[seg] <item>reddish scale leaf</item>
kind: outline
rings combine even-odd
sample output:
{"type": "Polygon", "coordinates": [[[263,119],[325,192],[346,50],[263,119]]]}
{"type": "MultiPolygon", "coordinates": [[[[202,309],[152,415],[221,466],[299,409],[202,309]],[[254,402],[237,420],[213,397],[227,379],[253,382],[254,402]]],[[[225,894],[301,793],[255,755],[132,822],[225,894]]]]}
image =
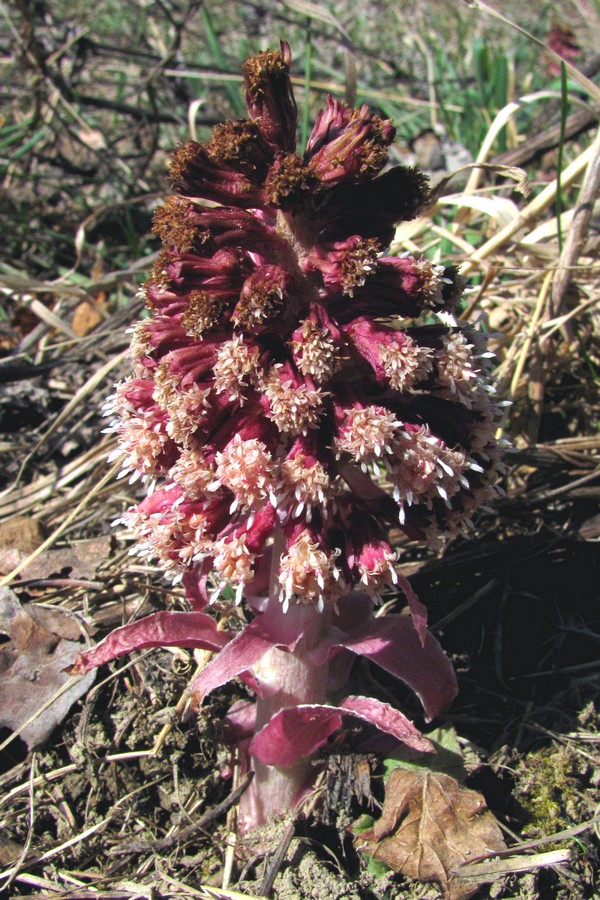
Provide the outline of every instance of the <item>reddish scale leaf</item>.
{"type": "Polygon", "coordinates": [[[304,634],[309,608],[297,605],[284,614],[282,605],[278,602],[269,603],[268,613],[260,614],[239,633],[199,674],[192,685],[192,695],[196,703],[200,703],[204,696],[255,666],[268,651],[276,647],[292,651],[304,634]]]}
{"type": "Polygon", "coordinates": [[[453,701],[457,692],[456,677],[451,662],[430,632],[425,632],[423,643],[419,638],[412,620],[408,616],[392,615],[376,618],[340,641],[340,645],[369,659],[406,683],[417,694],[429,719],[434,718],[453,701]]]}
{"type": "Polygon", "coordinates": [[[212,617],[202,612],[172,612],[162,611],[150,615],[145,618],[116,629],[92,649],[78,654],[73,664],[69,669],[69,674],[82,674],[94,667],[110,661],[123,654],[142,649],[170,646],[198,649],[218,650],[230,641],[232,633],[218,630],[216,623],[212,617]]]}
{"type": "Polygon", "coordinates": [[[415,750],[429,752],[433,749],[432,745],[412,724],[404,715],[389,705],[372,698],[360,697],[349,697],[338,707],[322,705],[301,705],[280,710],[255,736],[250,745],[250,753],[267,765],[291,766],[299,759],[311,755],[326,742],[329,736],[341,726],[343,715],[351,715],[395,737],[415,750]]]}

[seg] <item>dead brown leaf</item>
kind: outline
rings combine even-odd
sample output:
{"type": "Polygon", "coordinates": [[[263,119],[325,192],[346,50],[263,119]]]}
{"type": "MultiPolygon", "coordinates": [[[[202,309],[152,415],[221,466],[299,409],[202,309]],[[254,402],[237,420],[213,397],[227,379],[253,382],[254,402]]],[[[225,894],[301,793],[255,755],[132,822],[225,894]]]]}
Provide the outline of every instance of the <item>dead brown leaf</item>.
{"type": "MultiPolygon", "coordinates": [[[[21,571],[20,577],[27,580],[40,580],[58,577],[88,580],[93,578],[98,567],[109,557],[111,542],[110,537],[102,536],[77,542],[71,546],[45,551],[35,558],[21,571]]],[[[19,544],[15,546],[7,545],[0,533],[0,574],[6,575],[19,565],[35,548],[25,549],[19,544]]]]}
{"type": "Polygon", "coordinates": [[[76,655],[82,648],[82,631],[73,615],[57,607],[37,607],[33,604],[22,606],[15,594],[6,587],[0,590],[0,632],[10,639],[0,646],[0,673],[2,681],[0,696],[0,724],[19,734],[30,749],[41,745],[65,717],[73,703],[85,694],[94,681],[94,673],[90,672],[67,688],[67,684],[71,679],[63,670],[73,663],[76,655]]]}
{"type": "Polygon", "coordinates": [[[0,549],[9,548],[26,553],[30,553],[43,543],[45,536],[40,522],[35,517],[19,515],[0,523],[0,549]]]}
{"type": "Polygon", "coordinates": [[[103,302],[103,295],[100,295],[94,304],[86,300],[79,304],[74,311],[71,322],[71,329],[79,336],[84,336],[88,334],[98,325],[102,322],[103,318],[98,305],[103,302]]]}
{"type": "Polygon", "coordinates": [[[438,882],[447,900],[465,900],[478,890],[478,885],[462,883],[455,873],[462,864],[505,849],[505,843],[496,820],[488,809],[482,795],[465,787],[453,777],[442,773],[426,770],[407,769],[399,767],[393,770],[387,782],[382,816],[372,828],[355,837],[358,849],[407,876],[421,880],[438,882]]]}
{"type": "Polygon", "coordinates": [[[8,867],[18,860],[22,851],[22,847],[18,844],[3,835],[0,835],[0,866],[4,867],[8,867]]]}

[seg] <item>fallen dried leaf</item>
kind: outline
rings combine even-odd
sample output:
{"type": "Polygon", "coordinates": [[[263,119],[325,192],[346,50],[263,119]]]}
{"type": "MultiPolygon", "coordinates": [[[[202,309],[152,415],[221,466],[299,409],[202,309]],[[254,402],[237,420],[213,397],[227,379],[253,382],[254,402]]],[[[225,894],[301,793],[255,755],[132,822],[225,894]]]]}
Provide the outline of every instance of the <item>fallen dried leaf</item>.
{"type": "Polygon", "coordinates": [[[478,890],[478,884],[461,882],[456,873],[457,868],[464,863],[506,849],[499,826],[489,810],[482,795],[465,787],[453,777],[442,773],[425,770],[420,771],[398,768],[393,770],[387,782],[382,816],[371,828],[355,838],[358,849],[407,876],[421,880],[438,882],[447,900],[465,900],[478,890]]]}
{"type": "Polygon", "coordinates": [[[0,523],[0,549],[9,548],[26,553],[30,553],[43,543],[45,536],[39,521],[35,518],[28,516],[16,516],[0,523]]]}
{"type": "Polygon", "coordinates": [[[21,846],[3,835],[0,835],[0,866],[4,868],[11,865],[20,857],[22,850],[21,846]]]}
{"type": "Polygon", "coordinates": [[[33,604],[22,606],[15,594],[6,587],[0,590],[0,631],[10,639],[0,647],[0,670],[3,690],[0,694],[0,724],[17,733],[30,749],[41,745],[65,717],[73,703],[86,693],[94,681],[95,673],[90,672],[67,688],[70,678],[63,670],[73,663],[76,655],[82,648],[82,643],[72,638],[81,637],[82,632],[72,614],[60,608],[37,607],[33,604]]]}
{"type": "Polygon", "coordinates": [[[105,305],[105,295],[101,293],[95,298],[95,302],[91,302],[87,300],[83,301],[75,308],[71,322],[71,329],[79,336],[84,336],[88,334],[98,325],[102,322],[103,318],[100,309],[101,306],[105,305]]]}
{"type": "MultiPolygon", "coordinates": [[[[93,579],[97,569],[109,556],[111,542],[109,537],[99,537],[77,542],[73,546],[50,550],[42,553],[30,562],[20,573],[20,577],[27,580],[40,580],[55,577],[69,577],[75,579],[93,579]]],[[[8,546],[0,538],[0,574],[6,575],[19,565],[35,548],[25,550],[20,546],[8,546]]]]}

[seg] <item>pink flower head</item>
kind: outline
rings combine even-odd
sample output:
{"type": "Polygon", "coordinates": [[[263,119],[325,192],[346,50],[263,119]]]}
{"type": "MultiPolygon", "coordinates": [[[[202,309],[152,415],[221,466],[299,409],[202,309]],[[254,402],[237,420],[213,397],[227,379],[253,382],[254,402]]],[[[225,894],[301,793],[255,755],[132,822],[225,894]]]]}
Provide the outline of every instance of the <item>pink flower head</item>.
{"type": "MultiPolygon", "coordinates": [[[[397,506],[397,524],[411,536],[426,541],[458,530],[480,501],[492,493],[498,465],[493,434],[496,409],[491,399],[484,338],[453,322],[451,315],[463,288],[456,272],[418,257],[386,257],[382,252],[398,220],[415,216],[428,199],[427,181],[416,171],[397,166],[382,173],[395,128],[363,106],[355,111],[331,97],[317,120],[303,156],[295,148],[296,109],[289,74],[290,52],[286,44],[280,51],[265,51],[244,66],[245,92],[250,119],[217,126],[207,145],[189,142],[176,150],[171,167],[171,180],[181,195],[169,199],[155,217],[165,247],[144,290],[155,316],[138,327],[133,383],[146,385],[136,392],[127,382],[119,390],[117,426],[129,469],[146,477],[173,479],[195,503],[228,497],[231,519],[213,541],[205,532],[203,557],[221,560],[229,532],[238,529],[264,503],[274,505],[273,531],[291,521],[303,536],[300,548],[334,543],[343,579],[333,579],[329,593],[308,591],[318,605],[332,603],[365,577],[344,557],[352,543],[343,510],[356,494],[357,468],[377,481],[359,491],[366,514],[385,534],[390,524],[378,494],[382,474],[387,477],[387,494],[397,506]],[[255,435],[224,446],[224,426],[231,442],[243,409],[255,419],[255,435]],[[200,200],[221,204],[207,208],[200,200]]],[[[265,530],[265,546],[236,569],[231,585],[237,593],[252,581],[271,541],[265,530]]],[[[183,553],[176,554],[186,572],[198,565],[197,552],[183,553]]],[[[281,592],[284,602],[299,602],[299,592],[281,592]]],[[[222,567],[219,583],[227,583],[227,567],[222,567]]]]}
{"type": "MultiPolygon", "coordinates": [[[[571,27],[561,22],[562,23],[554,23],[548,35],[548,47],[568,63],[573,64],[576,60],[580,53],[581,48],[571,27]]],[[[554,75],[560,74],[560,64],[553,58],[548,65],[548,70],[549,74],[554,75]]]]}
{"type": "MultiPolygon", "coordinates": [[[[154,492],[123,516],[145,554],[152,556],[185,585],[195,613],[229,588],[239,603],[245,597],[253,618],[237,636],[216,637],[202,617],[199,638],[184,645],[222,649],[193,684],[195,700],[239,674],[260,694],[253,754],[267,765],[286,766],[322,744],[347,713],[366,719],[415,746],[426,745],[410,723],[378,701],[350,697],[335,707],[326,706],[328,660],[334,660],[338,676],[353,653],[364,655],[406,681],[421,696],[427,715],[436,715],[456,691],[451,666],[426,627],[424,610],[395,569],[397,558],[387,535],[393,527],[424,544],[467,527],[476,508],[494,494],[501,456],[494,434],[497,415],[484,336],[452,319],[463,285],[456,271],[414,256],[385,256],[397,222],[417,216],[430,199],[426,177],[401,165],[383,171],[395,130],[390,121],[329,97],[302,154],[296,150],[296,108],[291,84],[289,47],[257,54],[243,68],[249,119],[217,126],[207,145],[190,141],[174,152],[170,178],[177,193],[156,213],[155,226],[164,247],[143,291],[153,315],[136,326],[132,345],[133,375],[118,387],[112,406],[126,472],[152,483],[154,492]],[[412,616],[372,617],[372,601],[398,585],[406,592],[412,616]],[[310,721],[305,751],[285,737],[302,729],[310,721]],[[281,676],[282,661],[295,661],[296,675],[281,676]]],[[[78,658],[78,671],[143,644],[138,622],[129,643],[123,635],[78,658]]],[[[181,627],[164,628],[165,642],[182,642],[181,627]]]]}
{"type": "Polygon", "coordinates": [[[305,157],[311,171],[315,173],[322,184],[330,185],[353,181],[368,180],[377,175],[386,163],[388,156],[387,149],[395,137],[395,129],[390,121],[372,114],[365,104],[359,109],[350,109],[338,100],[328,96],[326,110],[319,113],[312,132],[307,142],[305,157]]]}

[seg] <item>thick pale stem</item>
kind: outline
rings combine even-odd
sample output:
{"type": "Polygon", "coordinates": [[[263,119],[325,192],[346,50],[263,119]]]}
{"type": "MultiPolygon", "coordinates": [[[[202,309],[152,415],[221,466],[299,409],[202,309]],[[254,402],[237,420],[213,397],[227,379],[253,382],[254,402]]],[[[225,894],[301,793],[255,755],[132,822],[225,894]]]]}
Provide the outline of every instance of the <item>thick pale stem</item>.
{"type": "MultiPolygon", "coordinates": [[[[265,662],[273,676],[284,686],[272,696],[259,699],[257,705],[257,729],[267,723],[280,709],[301,704],[323,703],[325,699],[326,666],[316,667],[305,659],[302,652],[289,653],[274,649],[268,653],[265,662]]],[[[254,758],[251,762],[256,776],[248,794],[252,810],[241,810],[244,816],[249,815],[254,825],[270,822],[277,812],[283,812],[294,807],[311,781],[312,758],[308,757],[299,760],[292,766],[277,766],[265,765],[254,758]]]]}
{"type": "MultiPolygon", "coordinates": [[[[274,648],[265,655],[255,670],[262,684],[267,685],[269,695],[257,698],[256,732],[260,730],[281,709],[302,704],[323,704],[326,698],[328,664],[316,665],[309,657],[311,650],[319,643],[328,621],[327,610],[320,614],[312,604],[292,604],[285,614],[278,597],[278,586],[275,582],[278,567],[274,567],[269,604],[263,615],[275,618],[286,616],[286,629],[297,627],[297,633],[303,635],[291,653],[274,648]]],[[[278,812],[284,812],[294,807],[311,781],[312,757],[299,759],[293,766],[270,766],[251,757],[251,766],[255,773],[253,782],[242,798],[240,809],[242,822],[249,828],[270,822],[278,812]]]]}

